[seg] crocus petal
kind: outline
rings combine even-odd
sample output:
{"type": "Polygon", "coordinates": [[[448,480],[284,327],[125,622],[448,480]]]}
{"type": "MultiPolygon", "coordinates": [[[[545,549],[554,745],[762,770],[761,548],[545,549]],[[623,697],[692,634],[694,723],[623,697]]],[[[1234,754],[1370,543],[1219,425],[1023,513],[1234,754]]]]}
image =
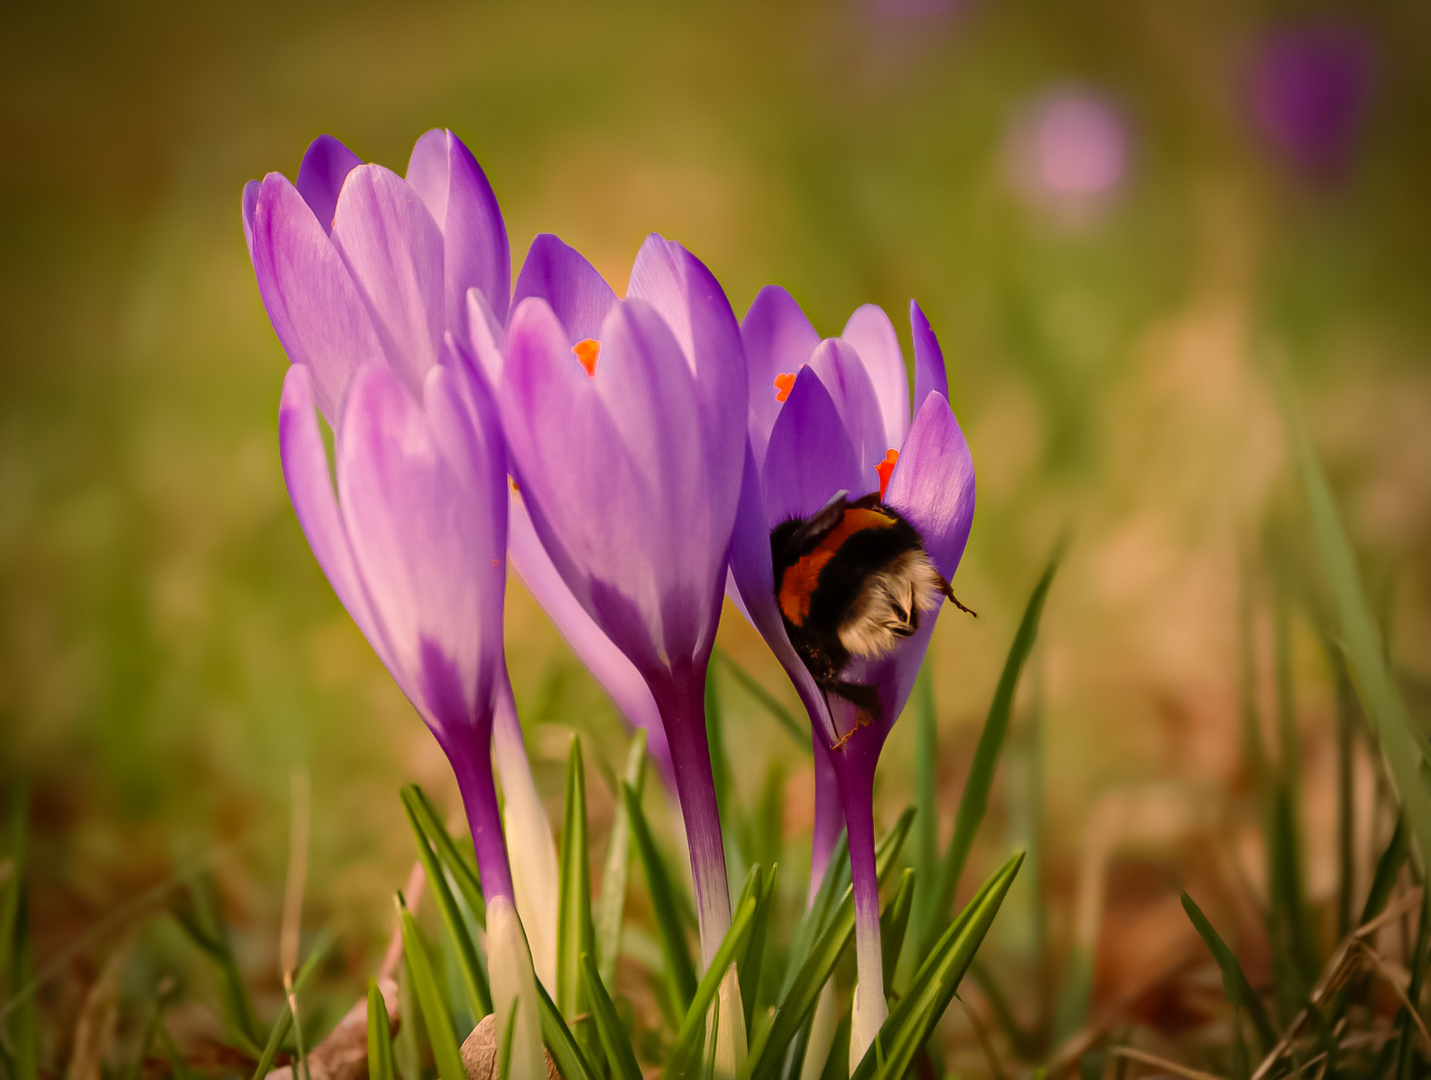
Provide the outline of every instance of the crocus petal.
{"type": "Polygon", "coordinates": [[[935,565],[946,578],[952,578],[962,556],[971,529],[975,503],[975,477],[972,459],[961,429],[942,393],[934,392],[927,397],[904,444],[885,495],[885,501],[906,516],[918,530],[935,565]]]}
{"type": "MultiPolygon", "coordinates": [[[[741,491],[741,499],[730,549],[730,571],[748,618],[775,654],[795,686],[813,722],[828,735],[826,743],[835,739],[823,695],[789,641],[776,600],[770,544],[772,522],[752,448],[748,448],[741,491]]],[[[813,857],[819,862],[828,857],[829,847],[821,851],[821,844],[827,839],[831,846],[841,827],[837,823],[831,836],[817,823],[816,849],[813,857]]],[[[827,816],[820,821],[827,824],[831,819],[827,816]]]]}
{"type": "Polygon", "coordinates": [[[599,338],[604,319],[617,298],[608,284],[581,254],[552,234],[539,234],[533,242],[518,277],[512,301],[513,311],[526,297],[539,297],[547,302],[566,331],[569,344],[586,339],[599,338]]]}
{"type": "Polygon", "coordinates": [[[798,374],[794,387],[772,431],[762,475],[768,523],[766,537],[767,550],[769,530],[789,518],[809,516],[822,507],[838,491],[858,492],[866,489],[867,481],[839,412],[828,390],[815,371],[807,367],[798,374]]]}
{"type": "Polygon", "coordinates": [[[914,347],[915,367],[915,390],[913,402],[913,413],[917,416],[928,394],[934,391],[949,399],[947,372],[941,347],[927,319],[916,301],[910,300],[910,320],[914,347]]]}
{"type": "Polygon", "coordinates": [[[424,202],[444,237],[444,308],[447,328],[456,331],[462,328],[468,290],[475,287],[482,292],[499,323],[506,321],[510,289],[510,255],[504,221],[491,186],[471,151],[450,131],[435,129],[426,133],[414,146],[407,172],[407,182],[424,202]]]}
{"type": "Polygon", "coordinates": [[[821,343],[811,356],[809,366],[820,378],[839,412],[861,470],[858,486],[849,489],[852,500],[880,488],[877,467],[891,448],[898,449],[898,444],[887,443],[885,426],[870,378],[860,356],[850,344],[842,339],[830,339],[821,343]]]}
{"type": "Polygon", "coordinates": [[[887,314],[877,305],[867,304],[854,311],[840,336],[855,347],[863,360],[875,390],[884,424],[888,448],[897,448],[905,437],[910,421],[909,384],[897,335],[887,314]]]}
{"type": "Polygon", "coordinates": [[[434,368],[427,382],[425,411],[387,368],[369,365],[353,379],[339,445],[338,480],[343,515],[358,566],[375,609],[381,613],[397,666],[393,673],[428,722],[441,733],[490,719],[495,663],[501,659],[500,614],[504,583],[505,501],[486,483],[492,466],[477,430],[454,436],[461,410],[449,371],[434,368]]]}
{"type": "Polygon", "coordinates": [[[361,364],[384,360],[384,352],[364,303],[346,267],[301,195],[286,178],[274,172],[265,178],[255,197],[250,225],[253,260],[260,293],[276,333],[291,361],[311,369],[314,398],[330,423],[335,425],[348,380],[361,364]]]}
{"type": "Polygon", "coordinates": [[[503,363],[500,343],[505,332],[491,311],[484,294],[475,288],[469,290],[467,298],[468,314],[466,323],[467,331],[467,343],[489,385],[493,387],[501,386],[503,363]]]}
{"type": "Polygon", "coordinates": [[[633,265],[627,296],[651,303],[675,336],[694,371],[707,424],[712,466],[726,465],[726,474],[713,477],[713,491],[733,493],[726,503],[732,517],[746,434],[747,396],[743,346],[738,325],[724,291],[706,266],[679,244],[653,234],[647,237],[633,265]]]}
{"type": "Polygon", "coordinates": [[[391,652],[381,626],[372,609],[358,571],[333,488],[326,451],[315,414],[310,371],[303,365],[292,365],[285,376],[279,411],[279,442],[285,481],[297,518],[315,556],[341,602],[386,666],[392,671],[391,652]]]}
{"type": "Polygon", "coordinates": [[[300,165],[296,186],[325,232],[331,232],[336,208],[343,184],[348,174],[362,163],[360,158],[333,136],[325,134],[315,139],[308,148],[300,165]]]}
{"type": "Polygon", "coordinates": [[[782,393],[776,385],[777,377],[784,375],[794,376],[807,362],[820,341],[819,336],[794,299],[780,286],[772,285],[761,288],[741,324],[741,332],[746,356],[748,395],[748,429],[758,462],[763,460],[770,433],[789,389],[782,393]]]}
{"type": "Polygon", "coordinates": [[[666,665],[670,657],[689,656],[710,645],[738,486],[732,482],[728,512],[710,476],[712,454],[701,425],[694,378],[667,326],[649,305],[630,300],[617,303],[604,323],[602,359],[594,378],[588,376],[567,346],[565,333],[544,301],[529,298],[514,313],[507,341],[502,412],[521,489],[538,536],[564,579],[594,618],[644,674],[666,665]]]}
{"type": "Polygon", "coordinates": [[[242,198],[242,219],[246,244],[252,261],[254,253],[253,221],[261,186],[260,182],[250,180],[245,185],[242,198]]]}
{"type": "Polygon", "coordinates": [[[512,1009],[516,1011],[507,1076],[534,1078],[547,1075],[543,1054],[540,1025],[540,1005],[531,955],[517,912],[509,900],[503,898],[489,904],[487,910],[487,943],[494,1012],[494,1032],[507,1032],[512,1009]]]}
{"type": "Polygon", "coordinates": [[[420,396],[425,375],[436,364],[444,328],[444,252],[442,234],[426,206],[401,177],[377,165],[363,165],[350,172],[339,200],[332,230],[332,242],[341,254],[366,303],[390,363],[414,397],[420,396]]]}
{"type": "Polygon", "coordinates": [[[637,669],[593,620],[562,579],[539,541],[520,495],[512,493],[509,505],[509,558],[525,584],[576,655],[606,691],[628,722],[648,732],[648,749],[669,781],[672,775],[670,755],[654,698],[637,669]]]}

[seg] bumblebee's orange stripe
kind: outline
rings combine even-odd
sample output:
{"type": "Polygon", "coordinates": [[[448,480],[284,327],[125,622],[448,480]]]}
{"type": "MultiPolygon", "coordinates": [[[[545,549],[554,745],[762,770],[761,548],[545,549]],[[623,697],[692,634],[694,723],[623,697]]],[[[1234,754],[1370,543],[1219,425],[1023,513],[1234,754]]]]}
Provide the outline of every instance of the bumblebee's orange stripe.
{"type": "Polygon", "coordinates": [[[896,519],[878,510],[866,509],[847,509],[840,524],[825,537],[816,549],[785,570],[780,585],[778,601],[784,615],[797,625],[801,625],[809,614],[811,596],[817,585],[820,572],[849,537],[862,530],[892,527],[896,523],[896,519]]]}

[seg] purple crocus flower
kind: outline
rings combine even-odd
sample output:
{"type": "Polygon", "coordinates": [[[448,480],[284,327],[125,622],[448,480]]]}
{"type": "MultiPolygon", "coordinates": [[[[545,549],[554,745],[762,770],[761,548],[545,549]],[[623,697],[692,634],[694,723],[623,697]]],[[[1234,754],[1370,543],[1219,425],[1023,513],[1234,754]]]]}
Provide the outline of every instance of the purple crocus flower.
{"type": "MultiPolygon", "coordinates": [[[[506,456],[494,403],[480,373],[453,343],[466,337],[467,292],[476,289],[505,314],[510,275],[506,230],[490,187],[469,150],[449,131],[431,131],[416,143],[405,179],[378,165],[365,165],[339,141],[323,135],[307,149],[295,185],[276,172],[246,186],[242,203],[245,232],[265,308],[291,361],[280,406],[280,446],[290,497],[313,551],[348,611],[443,747],[458,779],[487,895],[515,900],[492,774],[492,735],[495,715],[530,787],[501,643],[506,543],[506,456]],[[334,432],[338,492],[335,496],[314,405],[334,432]]],[[[534,800],[519,784],[508,783],[508,799],[534,800]]]]}
{"type": "MultiPolygon", "coordinates": [[[[512,475],[541,551],[587,616],[638,676],[666,738],[685,825],[695,885],[704,959],[708,962],[730,922],[730,900],[705,727],[703,689],[717,625],[740,484],[746,402],[744,363],[739,329],[724,293],[706,267],[677,244],[650,236],[635,261],[626,298],[620,300],[587,260],[553,236],[539,236],[519,276],[499,359],[474,318],[474,347],[489,370],[501,365],[501,411],[510,449],[512,475]]],[[[631,698],[645,701],[634,685],[631,698]]]]}
{"type": "Polygon", "coordinates": [[[1309,173],[1332,177],[1342,172],[1352,157],[1370,99],[1373,69],[1372,43],[1363,29],[1349,24],[1323,23],[1289,27],[1271,37],[1260,51],[1253,74],[1252,94],[1254,115],[1262,129],[1282,151],[1309,173]]]}
{"type": "MultiPolygon", "coordinates": [[[[760,291],[742,325],[749,386],[749,440],[730,569],[740,604],[785,667],[811,718],[817,750],[817,782],[826,775],[819,754],[828,754],[849,839],[856,912],[858,973],[851,1051],[852,1065],[858,1062],[885,1018],[871,788],[878,757],[889,731],[909,697],[936,621],[925,617],[915,634],[878,661],[855,659],[840,677],[877,690],[881,718],[862,724],[851,702],[822,692],[789,641],[777,603],[770,534],[783,521],[811,516],[843,489],[852,500],[875,491],[917,529],[938,572],[952,578],[969,536],[974,506],[974,470],[965,439],[949,405],[942,353],[927,320],[915,302],[910,308],[915,354],[913,422],[904,363],[895,331],[884,311],[870,304],[855,311],[839,338],[821,340],[788,292],[773,286],[760,291]]],[[[817,813],[816,857],[825,856],[839,822],[832,811],[817,813]]]]}

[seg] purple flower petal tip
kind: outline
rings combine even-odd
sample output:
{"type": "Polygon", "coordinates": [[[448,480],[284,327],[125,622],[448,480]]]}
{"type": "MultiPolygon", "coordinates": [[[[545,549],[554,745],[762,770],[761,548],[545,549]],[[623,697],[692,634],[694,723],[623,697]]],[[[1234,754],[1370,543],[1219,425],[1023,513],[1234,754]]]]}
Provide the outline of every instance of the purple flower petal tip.
{"type": "Polygon", "coordinates": [[[512,299],[513,312],[526,299],[537,296],[547,303],[565,328],[570,343],[588,339],[599,339],[603,322],[616,299],[615,293],[602,277],[581,254],[552,234],[539,234],[534,240],[518,276],[512,299]]]}
{"type": "Polygon", "coordinates": [[[335,137],[325,134],[318,137],[310,144],[301,162],[296,183],[297,188],[326,232],[331,232],[335,212],[343,184],[348,174],[362,163],[360,158],[335,137]]]}
{"type": "Polygon", "coordinates": [[[916,416],[929,393],[937,392],[947,400],[949,396],[947,372],[942,349],[929,321],[916,300],[910,299],[910,321],[915,355],[915,389],[913,403],[913,412],[916,416]]]}

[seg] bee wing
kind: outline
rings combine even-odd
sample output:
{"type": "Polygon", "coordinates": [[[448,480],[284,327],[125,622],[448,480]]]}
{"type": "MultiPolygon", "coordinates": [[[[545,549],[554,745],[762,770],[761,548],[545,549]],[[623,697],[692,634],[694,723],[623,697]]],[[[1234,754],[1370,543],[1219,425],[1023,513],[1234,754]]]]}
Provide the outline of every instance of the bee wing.
{"type": "Polygon", "coordinates": [[[814,549],[820,541],[842,522],[847,506],[848,491],[840,490],[820,510],[800,523],[791,535],[788,542],[788,551],[804,553],[814,549]]]}

